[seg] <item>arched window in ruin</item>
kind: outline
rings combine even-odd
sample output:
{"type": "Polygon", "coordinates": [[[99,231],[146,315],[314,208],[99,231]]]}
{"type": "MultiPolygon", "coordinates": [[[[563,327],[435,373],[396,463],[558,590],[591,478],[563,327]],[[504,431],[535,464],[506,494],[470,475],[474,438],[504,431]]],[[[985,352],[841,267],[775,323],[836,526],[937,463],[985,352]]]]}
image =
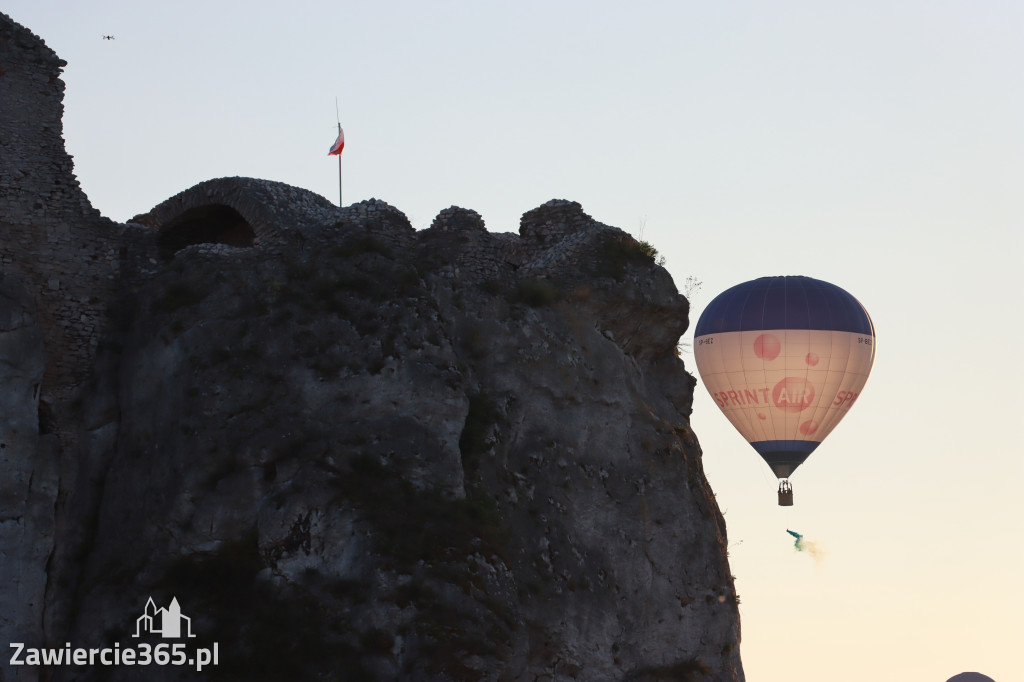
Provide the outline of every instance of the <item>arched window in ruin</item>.
{"type": "Polygon", "coordinates": [[[186,211],[166,225],[157,239],[161,256],[168,260],[177,252],[190,245],[203,243],[222,244],[235,247],[250,247],[254,245],[255,232],[245,218],[231,207],[218,204],[197,207],[186,211]]]}

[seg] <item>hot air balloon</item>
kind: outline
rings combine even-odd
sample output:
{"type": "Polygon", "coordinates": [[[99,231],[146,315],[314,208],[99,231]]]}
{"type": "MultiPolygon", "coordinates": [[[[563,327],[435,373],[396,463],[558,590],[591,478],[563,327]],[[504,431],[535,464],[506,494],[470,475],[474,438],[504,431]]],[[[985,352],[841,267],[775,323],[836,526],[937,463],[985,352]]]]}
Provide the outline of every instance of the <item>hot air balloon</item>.
{"type": "Polygon", "coordinates": [[[703,383],[723,413],[766,462],[780,480],[779,505],[790,506],[794,500],[789,478],[847,413],[862,391],[873,363],[875,348],[874,328],[867,311],[852,295],[834,284],[802,276],[761,277],[735,286],[718,295],[701,314],[695,329],[694,358],[703,383]]]}

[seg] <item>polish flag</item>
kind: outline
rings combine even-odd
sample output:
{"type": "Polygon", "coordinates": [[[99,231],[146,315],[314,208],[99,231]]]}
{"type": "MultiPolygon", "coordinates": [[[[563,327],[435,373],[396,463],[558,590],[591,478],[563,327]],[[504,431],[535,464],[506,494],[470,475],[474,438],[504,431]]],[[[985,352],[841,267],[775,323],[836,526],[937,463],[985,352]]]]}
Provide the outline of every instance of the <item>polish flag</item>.
{"type": "Polygon", "coordinates": [[[336,140],[329,150],[328,155],[341,155],[344,147],[345,142],[344,137],[344,132],[339,127],[339,134],[336,140]]]}

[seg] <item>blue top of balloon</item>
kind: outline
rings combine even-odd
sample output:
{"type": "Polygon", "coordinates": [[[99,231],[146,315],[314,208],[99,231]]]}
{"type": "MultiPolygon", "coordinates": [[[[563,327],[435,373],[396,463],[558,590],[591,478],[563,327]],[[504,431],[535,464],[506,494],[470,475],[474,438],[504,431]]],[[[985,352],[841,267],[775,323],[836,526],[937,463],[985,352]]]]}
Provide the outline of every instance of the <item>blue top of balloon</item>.
{"type": "Polygon", "coordinates": [[[852,332],[873,336],[873,325],[862,305],[850,294],[836,285],[804,276],[776,276],[761,278],[736,285],[717,296],[702,313],[695,328],[695,337],[717,333],[778,329],[808,329],[852,332]]]}

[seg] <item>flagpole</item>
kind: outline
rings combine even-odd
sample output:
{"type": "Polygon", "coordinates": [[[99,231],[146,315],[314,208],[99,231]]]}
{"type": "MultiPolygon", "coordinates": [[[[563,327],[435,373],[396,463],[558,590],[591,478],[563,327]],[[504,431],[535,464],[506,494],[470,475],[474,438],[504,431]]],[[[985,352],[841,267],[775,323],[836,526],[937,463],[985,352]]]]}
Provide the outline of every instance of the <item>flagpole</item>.
{"type": "MultiPolygon", "coordinates": [[[[339,172],[339,207],[343,207],[342,192],[342,156],[339,152],[338,156],[339,172]]],[[[342,130],[340,122],[340,111],[338,105],[338,99],[336,95],[336,117],[338,128],[339,137],[341,136],[342,130]]]]}

